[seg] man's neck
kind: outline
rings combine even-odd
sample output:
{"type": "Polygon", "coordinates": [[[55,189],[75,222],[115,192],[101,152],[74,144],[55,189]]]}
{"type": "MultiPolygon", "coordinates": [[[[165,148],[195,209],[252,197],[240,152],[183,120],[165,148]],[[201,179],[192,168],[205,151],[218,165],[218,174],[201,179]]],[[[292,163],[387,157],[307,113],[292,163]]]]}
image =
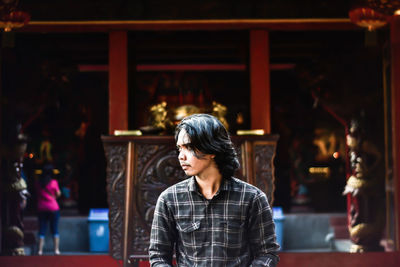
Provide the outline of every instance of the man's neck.
{"type": "Polygon", "coordinates": [[[216,172],[208,175],[201,175],[195,176],[199,189],[203,196],[207,199],[212,199],[213,197],[218,191],[222,182],[222,176],[217,170],[216,172]]]}

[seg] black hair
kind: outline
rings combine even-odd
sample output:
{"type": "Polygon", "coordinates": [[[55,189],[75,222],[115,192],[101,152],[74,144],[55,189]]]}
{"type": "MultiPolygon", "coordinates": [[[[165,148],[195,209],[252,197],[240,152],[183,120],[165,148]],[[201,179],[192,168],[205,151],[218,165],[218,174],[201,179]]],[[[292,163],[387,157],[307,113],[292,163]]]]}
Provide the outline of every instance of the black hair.
{"type": "Polygon", "coordinates": [[[211,154],[216,155],[214,159],[219,171],[224,178],[229,178],[233,176],[235,170],[239,168],[239,161],[234,147],[231,141],[229,134],[224,126],[216,117],[206,114],[195,114],[184,118],[177,126],[175,132],[175,141],[177,141],[179,133],[183,128],[186,132],[190,140],[189,148],[194,152],[196,157],[201,158],[203,154],[211,154]]]}
{"type": "Polygon", "coordinates": [[[40,176],[39,183],[41,187],[42,188],[46,187],[47,184],[52,180],[54,176],[53,172],[54,168],[53,164],[49,163],[45,163],[42,168],[42,173],[40,176]]]}

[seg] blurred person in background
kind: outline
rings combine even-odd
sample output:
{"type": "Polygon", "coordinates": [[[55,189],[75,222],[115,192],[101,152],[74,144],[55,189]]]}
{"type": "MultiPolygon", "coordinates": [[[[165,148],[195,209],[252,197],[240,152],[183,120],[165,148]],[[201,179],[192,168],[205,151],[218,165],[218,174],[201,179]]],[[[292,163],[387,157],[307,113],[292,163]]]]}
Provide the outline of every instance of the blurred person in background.
{"type": "Polygon", "coordinates": [[[36,182],[37,198],[37,205],[39,225],[39,242],[38,255],[42,255],[45,241],[45,237],[47,229],[47,225],[50,224],[50,228],[53,238],[54,252],[55,256],[60,254],[59,245],[60,239],[59,237],[58,226],[60,214],[60,210],[59,206],[57,202],[57,198],[61,196],[61,192],[57,181],[54,177],[54,166],[48,162],[43,165],[42,172],[39,178],[36,182]]]}

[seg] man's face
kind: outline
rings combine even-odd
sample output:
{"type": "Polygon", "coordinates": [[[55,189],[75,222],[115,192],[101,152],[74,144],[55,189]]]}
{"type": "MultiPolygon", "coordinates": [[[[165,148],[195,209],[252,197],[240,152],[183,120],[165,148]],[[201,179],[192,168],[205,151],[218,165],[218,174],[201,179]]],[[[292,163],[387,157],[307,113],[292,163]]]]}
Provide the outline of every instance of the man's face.
{"type": "Polygon", "coordinates": [[[195,153],[190,146],[190,139],[186,131],[183,128],[179,133],[177,143],[176,143],[179,153],[178,158],[181,166],[186,175],[191,176],[196,176],[200,177],[204,174],[209,170],[216,167],[213,159],[215,155],[202,154],[198,151],[196,151],[201,158],[196,157],[195,153]]]}

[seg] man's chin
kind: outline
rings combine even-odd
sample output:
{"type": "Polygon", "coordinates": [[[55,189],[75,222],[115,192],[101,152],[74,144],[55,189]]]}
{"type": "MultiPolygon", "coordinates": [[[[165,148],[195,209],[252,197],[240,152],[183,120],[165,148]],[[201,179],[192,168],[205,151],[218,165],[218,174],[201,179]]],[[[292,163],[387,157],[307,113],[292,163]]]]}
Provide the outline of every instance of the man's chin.
{"type": "Polygon", "coordinates": [[[183,172],[187,175],[185,176],[190,176],[188,177],[195,175],[191,172],[189,171],[185,171],[183,172]]]}

